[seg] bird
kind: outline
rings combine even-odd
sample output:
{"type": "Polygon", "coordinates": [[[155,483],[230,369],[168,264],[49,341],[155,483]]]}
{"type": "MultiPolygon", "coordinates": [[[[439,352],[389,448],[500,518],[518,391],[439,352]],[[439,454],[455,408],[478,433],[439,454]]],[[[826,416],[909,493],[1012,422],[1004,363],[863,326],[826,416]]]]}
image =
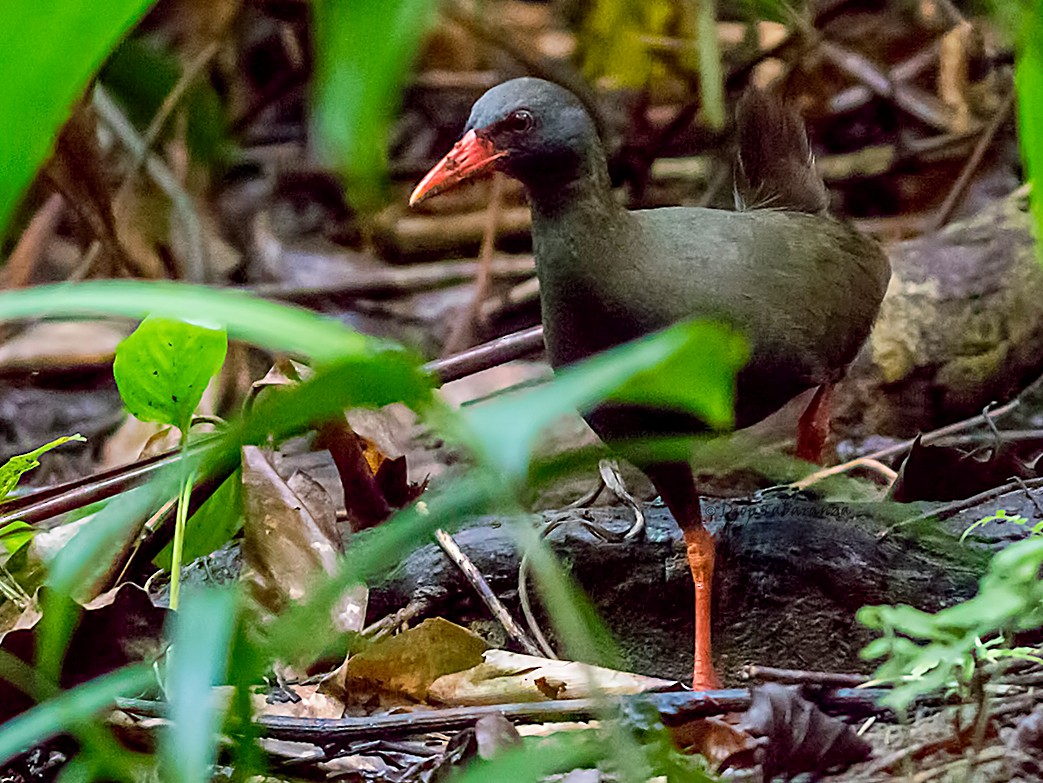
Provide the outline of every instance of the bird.
{"type": "MultiPolygon", "coordinates": [[[[817,389],[799,424],[798,455],[819,455],[828,430],[829,389],[840,380],[868,337],[890,279],[890,264],[879,244],[828,213],[827,191],[815,168],[803,121],[771,92],[750,88],[736,107],[739,144],[736,183],[737,211],[677,206],[630,211],[614,197],[604,148],[590,114],[576,95],[555,83],[525,76],[490,88],[473,106],[462,137],[413,189],[410,206],[494,169],[521,182],[531,207],[533,243],[547,356],[554,370],[692,318],[710,319],[731,326],[749,341],[749,359],[736,378],[734,426],[741,429],[760,421],[808,389],[817,389]]],[[[699,495],[690,463],[684,459],[652,457],[636,465],[647,475],[683,532],[694,589],[695,617],[693,690],[720,688],[711,648],[711,592],[715,561],[714,539],[703,525],[699,495]]],[[[706,432],[706,426],[688,414],[605,402],[584,414],[593,431],[610,446],[630,439],[706,432]]]]}

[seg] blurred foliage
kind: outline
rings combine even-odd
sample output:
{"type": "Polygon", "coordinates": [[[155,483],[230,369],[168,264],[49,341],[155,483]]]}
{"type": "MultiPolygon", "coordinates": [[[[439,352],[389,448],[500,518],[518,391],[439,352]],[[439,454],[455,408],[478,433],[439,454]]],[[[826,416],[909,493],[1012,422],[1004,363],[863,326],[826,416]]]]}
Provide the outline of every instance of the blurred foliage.
{"type": "Polygon", "coordinates": [[[326,163],[339,172],[344,179],[348,199],[354,208],[370,213],[384,205],[387,180],[387,149],[391,124],[397,113],[403,88],[424,33],[433,19],[435,0],[315,0],[313,4],[315,69],[312,87],[312,123],[318,151],[326,163]]]}
{"type": "MultiPolygon", "coordinates": [[[[184,69],[178,58],[139,38],[132,37],[121,43],[101,71],[100,78],[113,97],[117,99],[129,118],[141,132],[148,127],[182,77],[184,69]]],[[[185,138],[189,151],[196,160],[209,164],[218,163],[232,151],[232,142],[228,134],[228,121],[222,100],[208,80],[199,78],[188,89],[180,103],[185,115],[185,138]]],[[[160,134],[159,141],[163,140],[172,128],[168,124],[167,133],[160,134]]]]}
{"type": "MultiPolygon", "coordinates": [[[[205,781],[222,732],[232,735],[242,776],[260,767],[250,724],[249,688],[263,679],[273,660],[298,661],[325,651],[335,632],[328,618],[346,586],[380,576],[439,528],[452,529],[479,512],[517,510],[518,479],[526,474],[534,434],[549,422],[544,413],[548,398],[587,405],[625,389],[627,401],[656,403],[664,388],[688,386],[689,394],[671,396],[669,404],[727,420],[734,371],[745,354],[727,331],[701,323],[682,325],[577,366],[559,380],[475,407],[466,419],[437,403],[416,357],[316,314],[237,293],[182,285],[112,281],[69,286],[52,286],[0,294],[0,318],[79,315],[138,316],[154,311],[166,318],[186,319],[203,309],[228,335],[317,360],[316,376],[298,386],[271,390],[245,415],[144,486],[115,497],[66,544],[49,567],[34,679],[45,684],[40,705],[0,728],[0,761],[28,745],[27,727],[33,728],[32,743],[63,729],[77,735],[86,750],[73,762],[84,779],[132,780],[140,771],[141,758],[129,758],[92,722],[95,711],[116,693],[138,693],[152,680],[136,668],[112,674],[51,699],[65,648],[81,611],[72,598],[105,570],[110,554],[120,551],[144,520],[176,493],[182,476],[190,472],[205,476],[236,462],[242,444],[277,441],[349,408],[403,401],[454,438],[485,445],[496,439],[476,434],[476,427],[505,420],[524,423],[502,453],[479,447],[476,467],[455,483],[427,493],[424,504],[409,507],[386,524],[354,539],[339,572],[317,585],[301,603],[262,628],[237,594],[210,590],[188,596],[172,631],[174,646],[164,690],[175,722],[163,740],[164,780],[205,781]],[[687,353],[725,360],[721,368],[693,385],[687,368],[672,360],[687,353]],[[211,686],[225,683],[237,686],[229,710],[207,700],[211,686]],[[214,630],[201,639],[199,627],[214,630]]],[[[613,648],[609,634],[545,545],[525,523],[519,523],[518,540],[534,548],[534,574],[556,631],[569,651],[600,657],[613,648]]],[[[631,738],[614,737],[607,743],[584,738],[582,750],[569,741],[544,747],[538,761],[509,758],[501,763],[519,780],[530,779],[540,770],[565,769],[607,747],[629,780],[643,757],[631,738]]]]}
{"type": "Polygon", "coordinates": [[[4,54],[4,76],[0,83],[0,229],[5,230],[15,207],[38,170],[52,150],[57,134],[69,115],[72,107],[114,46],[152,4],[152,0],[109,0],[101,11],[95,3],[66,1],[4,0],[0,3],[0,49],[4,54]]]}
{"type": "Polygon", "coordinates": [[[895,688],[883,700],[887,704],[903,711],[920,695],[969,683],[979,662],[1003,656],[1030,656],[1029,650],[997,650],[997,645],[1017,632],[1034,629],[1043,625],[1043,582],[1040,578],[1040,569],[1043,564],[1043,538],[1034,536],[1010,545],[993,557],[974,598],[934,613],[925,612],[907,605],[863,607],[857,615],[861,623],[883,634],[862,650],[862,657],[869,660],[884,659],[873,676],[878,680],[894,684],[895,688]]]}

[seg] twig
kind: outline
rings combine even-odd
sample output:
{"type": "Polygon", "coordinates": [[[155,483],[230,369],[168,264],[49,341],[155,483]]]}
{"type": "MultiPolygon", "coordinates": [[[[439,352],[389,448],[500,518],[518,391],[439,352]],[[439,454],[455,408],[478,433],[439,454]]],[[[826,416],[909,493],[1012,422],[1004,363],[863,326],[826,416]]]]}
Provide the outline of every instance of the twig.
{"type": "Polygon", "coordinates": [[[527,654],[537,656],[543,655],[539,648],[517,623],[493,591],[484,577],[473,563],[460,548],[450,534],[444,530],[437,529],[434,536],[442,550],[465,576],[494,617],[498,620],[510,637],[524,649],[527,654]]]}
{"type": "Polygon", "coordinates": [[[965,766],[969,768],[1002,760],[1006,758],[1008,752],[1006,746],[1000,745],[983,749],[982,751],[975,753],[968,758],[960,758],[927,770],[922,771],[910,777],[910,783],[924,783],[953,773],[959,768],[965,766]]]}
{"type": "Polygon", "coordinates": [[[741,675],[744,679],[750,679],[787,684],[802,685],[814,685],[832,687],[857,687],[870,681],[870,678],[863,675],[842,673],[786,669],[753,665],[748,665],[743,667],[741,675]]]}
{"type": "MultiPolygon", "coordinates": [[[[311,306],[320,306],[330,302],[339,303],[350,302],[359,298],[386,298],[405,295],[474,280],[480,273],[479,265],[474,261],[414,263],[403,267],[390,267],[358,270],[348,281],[320,286],[300,287],[288,287],[280,284],[262,285],[245,289],[260,296],[311,306]]],[[[497,257],[492,260],[489,270],[491,277],[499,279],[519,279],[533,274],[534,266],[531,255],[497,257]]]]}
{"type": "Polygon", "coordinates": [[[912,524],[930,519],[942,521],[968,509],[990,500],[1001,497],[1006,494],[1019,490],[1026,491],[1030,488],[1034,489],[1043,487],[1043,477],[1026,481],[1020,479],[980,493],[971,497],[949,503],[901,521],[887,528],[878,535],[881,540],[898,529],[912,524]]]}
{"type": "Polygon", "coordinates": [[[151,178],[170,200],[181,221],[187,237],[187,248],[184,273],[185,278],[193,282],[206,282],[208,269],[207,252],[202,223],[189,194],[164,161],[157,155],[150,153],[142,137],[101,85],[97,84],[94,89],[93,104],[99,116],[119,140],[133,155],[144,157],[146,170],[151,178]]]}
{"type": "MultiPolygon", "coordinates": [[[[746,689],[727,689],[716,691],[654,693],[619,698],[563,700],[463,707],[335,719],[313,719],[278,716],[261,716],[257,722],[267,736],[288,740],[309,742],[328,748],[373,738],[390,739],[431,732],[452,732],[471,727],[482,717],[499,713],[516,723],[580,721],[602,718],[608,713],[629,703],[652,703],[659,711],[665,725],[675,725],[701,717],[745,711],[752,701],[746,689]]],[[[823,709],[835,714],[865,715],[890,712],[876,704],[886,691],[867,689],[840,689],[823,695],[817,702],[823,709]]],[[[116,704],[119,709],[139,715],[162,717],[167,711],[162,702],[118,698],[116,704]]]]}
{"type": "Polygon", "coordinates": [[[967,188],[999,130],[1006,121],[1014,107],[1015,92],[1012,86],[1002,103],[982,133],[971,155],[966,162],[952,188],[933,219],[927,226],[927,231],[937,231],[946,225],[965,194],[967,188]]]}
{"type": "Polygon", "coordinates": [[[933,96],[911,85],[893,82],[888,73],[882,71],[863,55],[822,38],[816,47],[829,62],[845,73],[863,84],[876,95],[890,101],[918,119],[943,131],[953,132],[955,115],[951,109],[933,96]]]}
{"type": "MultiPolygon", "coordinates": [[[[1014,411],[1020,406],[1022,397],[1032,391],[1043,382],[1042,378],[1035,381],[1013,400],[989,411],[939,428],[922,435],[921,440],[922,445],[928,445],[940,439],[963,431],[991,420],[993,421],[1014,411]]],[[[838,465],[816,471],[802,479],[786,486],[796,489],[804,489],[826,478],[847,472],[862,465],[867,461],[879,461],[905,453],[917,439],[913,438],[838,465]]]]}
{"type": "Polygon", "coordinates": [[[891,770],[904,762],[925,757],[938,751],[958,747],[960,742],[959,738],[950,735],[942,738],[936,738],[919,742],[899,749],[878,759],[860,772],[860,779],[872,778],[881,773],[891,770]]]}
{"type": "Polygon", "coordinates": [[[187,64],[177,81],[165,97],[142,136],[142,149],[138,151],[120,186],[114,201],[117,206],[130,196],[137,175],[146,162],[149,153],[157,141],[173,112],[187,92],[220,49],[220,40],[213,40],[198,53],[194,59],[187,64]]]}
{"type": "Polygon", "coordinates": [[[429,611],[432,605],[432,598],[424,595],[412,598],[406,606],[390,615],[384,617],[363,629],[362,635],[372,642],[377,641],[389,635],[402,626],[429,611]]]}

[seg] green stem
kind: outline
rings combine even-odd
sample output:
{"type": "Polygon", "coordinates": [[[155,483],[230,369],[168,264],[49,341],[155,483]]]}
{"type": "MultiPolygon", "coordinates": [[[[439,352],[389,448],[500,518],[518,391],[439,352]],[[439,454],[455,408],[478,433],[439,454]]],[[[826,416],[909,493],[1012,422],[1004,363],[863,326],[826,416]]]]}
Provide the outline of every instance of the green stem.
{"type": "Polygon", "coordinates": [[[187,460],[188,434],[189,427],[185,426],[182,431],[179,447],[184,468],[177,501],[171,563],[170,599],[169,605],[172,610],[178,610],[180,590],[180,572],[183,550],[185,530],[188,516],[188,511],[195,474],[194,470],[189,469],[187,460]]]}

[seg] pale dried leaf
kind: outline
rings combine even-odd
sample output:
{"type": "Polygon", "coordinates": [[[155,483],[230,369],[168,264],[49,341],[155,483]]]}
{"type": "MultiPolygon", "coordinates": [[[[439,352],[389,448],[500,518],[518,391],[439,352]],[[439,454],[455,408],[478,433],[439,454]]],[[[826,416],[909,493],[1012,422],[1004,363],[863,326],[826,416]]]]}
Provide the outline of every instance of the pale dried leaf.
{"type": "Polygon", "coordinates": [[[677,682],[568,661],[558,661],[501,650],[490,650],[483,655],[483,662],[467,670],[445,676],[432,683],[429,693],[431,699],[442,703],[463,706],[562,699],[592,698],[595,694],[610,695],[623,695],[679,688],[677,682]]]}

